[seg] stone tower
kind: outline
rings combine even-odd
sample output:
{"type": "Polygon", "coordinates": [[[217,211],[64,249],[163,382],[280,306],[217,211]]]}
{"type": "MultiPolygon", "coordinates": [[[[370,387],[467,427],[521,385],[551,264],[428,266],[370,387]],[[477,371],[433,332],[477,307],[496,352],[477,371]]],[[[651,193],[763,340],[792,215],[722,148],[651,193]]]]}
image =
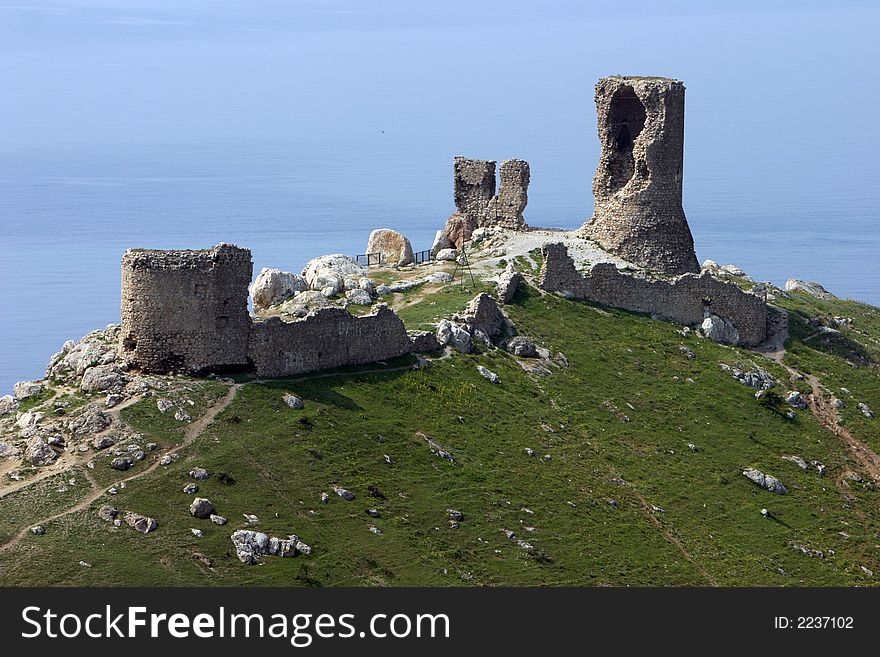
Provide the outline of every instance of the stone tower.
{"type": "Polygon", "coordinates": [[[473,231],[478,227],[495,226],[516,230],[523,230],[527,227],[523,214],[528,201],[528,188],[530,180],[530,169],[527,161],[516,159],[503,161],[500,166],[500,190],[496,195],[496,161],[479,160],[456,156],[454,160],[454,199],[457,210],[448,218],[443,234],[447,243],[459,248],[469,239],[473,231]]]}
{"type": "Polygon", "coordinates": [[[227,244],[221,244],[209,250],[196,251],[178,250],[153,251],[129,249],[122,258],[122,335],[120,346],[121,358],[131,366],[150,372],[177,371],[195,373],[241,369],[248,365],[248,343],[251,321],[247,306],[247,288],[252,276],[252,261],[250,250],[227,244]]]}
{"type": "Polygon", "coordinates": [[[700,271],[693,240],[682,206],[682,194],[685,87],[681,81],[655,77],[628,77],[612,76],[598,80],[595,94],[601,155],[593,183],[595,205],[594,216],[582,229],[585,235],[595,240],[604,248],[644,268],[669,275],[700,271]]]}

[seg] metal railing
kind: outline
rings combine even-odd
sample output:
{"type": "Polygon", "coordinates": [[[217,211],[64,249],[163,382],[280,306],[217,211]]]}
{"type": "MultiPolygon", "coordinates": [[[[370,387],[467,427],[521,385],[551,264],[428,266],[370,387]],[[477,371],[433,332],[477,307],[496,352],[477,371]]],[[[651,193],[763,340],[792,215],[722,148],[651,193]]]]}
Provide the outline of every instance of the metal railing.
{"type": "Polygon", "coordinates": [[[414,263],[418,265],[424,263],[429,262],[433,260],[433,255],[432,250],[428,249],[414,253],[414,263]]]}
{"type": "Polygon", "coordinates": [[[366,254],[361,254],[354,257],[359,264],[365,264],[368,268],[371,266],[377,266],[383,264],[384,260],[382,253],[370,253],[366,254]]]}

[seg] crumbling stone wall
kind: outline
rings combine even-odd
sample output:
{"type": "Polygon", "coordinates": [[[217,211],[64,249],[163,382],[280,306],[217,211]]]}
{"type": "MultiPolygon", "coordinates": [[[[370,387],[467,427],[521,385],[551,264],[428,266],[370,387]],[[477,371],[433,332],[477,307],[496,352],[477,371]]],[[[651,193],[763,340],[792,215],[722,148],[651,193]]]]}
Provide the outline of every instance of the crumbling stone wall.
{"type": "Polygon", "coordinates": [[[655,279],[622,273],[611,263],[596,264],[588,274],[581,274],[577,270],[564,244],[546,244],[543,248],[543,262],[538,285],[543,289],[573,298],[638,312],[654,314],[685,325],[701,324],[708,311],[733,323],[739,334],[739,345],[753,346],[764,342],[767,334],[767,307],[765,302],[756,296],[743,291],[733,283],[717,280],[708,275],[685,274],[669,279],[655,279]]]}
{"type": "Polygon", "coordinates": [[[324,308],[316,310],[296,321],[286,322],[277,317],[254,321],[250,336],[249,355],[257,375],[271,377],[286,376],[342,366],[371,363],[407,354],[413,350],[413,344],[401,319],[388,306],[380,305],[373,313],[360,317],[354,317],[346,310],[338,308],[324,308]]]}
{"type": "Polygon", "coordinates": [[[119,355],[130,366],[152,372],[184,371],[194,373],[242,368],[247,365],[247,346],[251,320],[247,308],[247,289],[252,277],[251,251],[228,244],[221,244],[205,251],[171,250],[161,251],[127,250],[122,259],[122,333],[119,355]]]}
{"type": "Polygon", "coordinates": [[[527,228],[523,215],[528,199],[527,191],[530,180],[529,164],[523,160],[513,159],[502,162],[500,166],[500,190],[496,196],[496,162],[486,160],[476,160],[458,156],[454,160],[454,199],[457,210],[447,219],[444,236],[448,242],[458,248],[469,239],[474,229],[485,226],[498,226],[515,230],[527,228]]]}
{"type": "Polygon", "coordinates": [[[681,81],[654,77],[614,77],[601,78],[596,85],[595,95],[601,155],[593,182],[595,205],[593,218],[583,228],[584,233],[599,243],[603,248],[647,269],[670,275],[699,271],[693,240],[682,206],[682,197],[685,88],[681,81]]]}

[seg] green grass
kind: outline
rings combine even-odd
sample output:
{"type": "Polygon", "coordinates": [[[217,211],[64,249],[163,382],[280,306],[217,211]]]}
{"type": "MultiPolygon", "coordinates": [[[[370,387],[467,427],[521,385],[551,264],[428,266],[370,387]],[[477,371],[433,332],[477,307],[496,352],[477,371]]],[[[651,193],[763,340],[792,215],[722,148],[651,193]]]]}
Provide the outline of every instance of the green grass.
{"type": "MultiPolygon", "coordinates": [[[[158,518],[160,529],[146,536],[104,523],[94,515],[104,498],[85,511],[48,524],[45,537],[27,536],[17,548],[0,554],[2,584],[402,586],[545,585],[873,585],[861,566],[880,572],[876,546],[879,493],[867,485],[838,490],[834,478],[855,467],[842,443],[803,411],[791,422],[754,400],[754,391],[737,383],[718,363],[759,363],[787,386],[785,370],[754,353],[680,335],[674,324],[543,295],[527,286],[506,309],[520,332],[568,359],[568,367],[550,365],[550,376],[529,375],[503,350],[436,360],[425,369],[398,369],[411,361],[322,373],[316,376],[243,385],[232,403],[176,463],[129,484],[111,503],[158,518]],[[314,548],[312,556],[289,559],[266,557],[260,566],[244,566],[233,555],[229,535],[244,525],[243,512],[258,515],[257,529],[276,535],[297,534],[314,548]],[[189,517],[184,487],[194,466],[205,467],[213,476],[198,486],[230,522],[225,528],[189,517]],[[757,487],[740,474],[749,465],[782,479],[790,493],[779,497],[757,487]],[[826,478],[781,459],[789,454],[822,461],[829,469],[826,478]],[[431,453],[423,434],[453,453],[452,463],[431,453]],[[286,390],[305,399],[305,410],[293,411],[281,399],[286,390]],[[493,386],[476,372],[478,363],[499,374],[502,383],[493,386]],[[791,547],[792,542],[825,552],[825,558],[809,558],[791,547]],[[332,493],[334,483],[355,492],[356,500],[347,503],[332,493]],[[449,526],[447,508],[459,509],[466,517],[456,530],[449,526]],[[534,547],[526,551],[501,533],[509,528],[534,547]],[[236,480],[231,486],[218,481],[220,471],[236,480]],[[684,344],[697,355],[689,360],[679,348],[684,344]],[[193,538],[190,527],[202,528],[204,539],[193,538]],[[367,508],[380,509],[380,519],[369,518],[367,508]],[[329,504],[320,503],[321,491],[332,495],[329,504]]],[[[838,357],[792,342],[793,359],[847,381],[854,393],[870,396],[872,369],[853,369],[838,357]]],[[[451,285],[401,312],[409,327],[418,327],[461,307],[475,294],[451,285]]],[[[132,406],[125,419],[162,445],[179,439],[180,428],[157,412],[154,401],[132,406]]],[[[223,392],[222,384],[203,382],[202,409],[223,392]]],[[[18,509],[13,525],[28,521],[18,509]]],[[[0,499],[0,518],[8,510],[0,499]]]]}

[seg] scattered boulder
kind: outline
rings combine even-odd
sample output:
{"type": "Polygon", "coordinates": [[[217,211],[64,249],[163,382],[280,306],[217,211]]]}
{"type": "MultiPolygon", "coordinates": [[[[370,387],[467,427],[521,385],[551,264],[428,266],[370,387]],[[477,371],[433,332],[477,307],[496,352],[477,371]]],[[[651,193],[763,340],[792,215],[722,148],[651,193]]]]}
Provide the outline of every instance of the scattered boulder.
{"type": "Polygon", "coordinates": [[[209,515],[211,522],[217,525],[222,526],[227,524],[228,520],[226,517],[213,513],[209,515]]]}
{"type": "Polygon", "coordinates": [[[367,306],[372,305],[373,301],[369,293],[362,289],[358,288],[347,292],[346,293],[346,305],[352,305],[367,306]]]}
{"type": "Polygon", "coordinates": [[[186,494],[194,494],[198,493],[199,489],[198,485],[194,483],[190,483],[183,487],[183,492],[186,494]]]}
{"type": "Polygon", "coordinates": [[[204,534],[203,534],[202,530],[195,528],[191,528],[190,530],[193,536],[197,538],[203,538],[204,534]]]}
{"type": "Polygon", "coordinates": [[[29,411],[21,414],[17,419],[15,424],[18,428],[27,429],[35,426],[45,417],[44,413],[33,411],[29,411]]]}
{"type": "Polygon", "coordinates": [[[108,365],[98,365],[87,369],[84,373],[80,385],[81,392],[103,392],[108,391],[117,392],[123,389],[128,382],[128,378],[119,372],[117,367],[108,365]]]}
{"type": "Polygon", "coordinates": [[[523,282],[524,278],[516,269],[513,263],[508,263],[505,270],[499,277],[497,284],[497,294],[502,304],[510,303],[513,299],[518,289],[519,285],[523,282]]]}
{"type": "Polygon", "coordinates": [[[832,398],[831,403],[833,407],[837,410],[842,410],[845,406],[845,405],[844,401],[840,399],[835,397],[836,398],[832,398]]]}
{"type": "Polygon", "coordinates": [[[808,470],[808,465],[805,460],[798,456],[794,455],[787,455],[782,457],[782,459],[787,461],[793,463],[803,470],[808,470]]]}
{"type": "Polygon", "coordinates": [[[535,358],[539,357],[537,346],[533,341],[526,337],[522,336],[515,336],[508,341],[505,346],[506,351],[516,356],[524,358],[535,358]]]}
{"type": "Polygon", "coordinates": [[[210,517],[215,510],[213,504],[206,498],[196,497],[191,504],[189,508],[191,515],[194,517],[202,519],[210,517]]]}
{"type": "Polygon", "coordinates": [[[381,253],[383,262],[392,265],[404,266],[414,263],[414,253],[410,242],[403,234],[391,229],[384,228],[373,230],[368,239],[366,250],[367,254],[381,253]]]}
{"type": "Polygon", "coordinates": [[[334,490],[339,497],[347,501],[353,501],[355,498],[355,494],[348,490],[344,488],[338,487],[334,487],[334,490]]]}
{"type": "Polygon", "coordinates": [[[867,419],[873,419],[875,416],[873,412],[870,408],[866,403],[861,402],[857,404],[859,410],[867,419]]]}
{"type": "Polygon", "coordinates": [[[299,397],[293,394],[289,393],[285,393],[282,398],[285,404],[291,408],[295,410],[300,410],[304,408],[304,404],[303,400],[299,397]]]}
{"type": "Polygon", "coordinates": [[[464,313],[464,320],[471,332],[477,328],[493,339],[499,337],[502,333],[506,322],[506,318],[494,298],[484,293],[480,293],[469,302],[464,313]]]}
{"type": "Polygon", "coordinates": [[[329,296],[343,291],[346,278],[360,278],[366,276],[366,270],[352,257],[341,254],[334,254],[317,257],[308,262],[303,270],[302,275],[311,290],[323,291],[329,288],[333,291],[329,296]]]}
{"type": "Polygon", "coordinates": [[[434,272],[428,276],[424,279],[425,283],[430,283],[437,284],[448,283],[453,281],[453,277],[451,273],[445,272],[434,272]]]}
{"type": "Polygon", "coordinates": [[[111,462],[111,468],[121,471],[125,471],[131,468],[134,462],[132,458],[125,456],[115,458],[111,462]]]}
{"type": "Polygon", "coordinates": [[[310,286],[303,278],[294,273],[274,268],[263,268],[249,289],[255,311],[259,312],[286,300],[296,293],[308,290],[310,286]]]}
{"type": "Polygon", "coordinates": [[[165,454],[160,460],[159,463],[163,466],[167,466],[172,464],[180,459],[179,455],[175,453],[165,454]]]}
{"type": "Polygon", "coordinates": [[[450,519],[457,522],[461,522],[464,520],[464,516],[462,512],[454,509],[447,509],[447,513],[450,519]]]}
{"type": "Polygon", "coordinates": [[[203,481],[209,478],[209,474],[204,468],[198,467],[189,472],[189,475],[193,478],[199,481],[203,481]]]}
{"type": "Polygon", "coordinates": [[[455,261],[457,257],[457,250],[453,248],[445,248],[438,251],[435,256],[435,260],[442,261],[455,261]]]}
{"type": "Polygon", "coordinates": [[[37,536],[41,536],[45,534],[45,529],[42,525],[38,525],[31,528],[31,533],[37,536]]]}
{"type": "Polygon", "coordinates": [[[746,371],[737,367],[722,363],[720,365],[721,369],[730,373],[737,381],[746,386],[762,390],[766,390],[772,387],[775,382],[773,378],[767,371],[760,367],[756,367],[750,371],[746,371]]]}
{"type": "Polygon", "coordinates": [[[497,374],[493,372],[481,365],[478,365],[477,368],[479,374],[494,384],[500,384],[500,379],[497,374]]]}
{"type": "Polygon", "coordinates": [[[156,529],[158,525],[157,521],[155,519],[133,512],[127,512],[124,516],[125,522],[132,528],[141,533],[148,533],[156,529]]]}
{"type": "Polygon", "coordinates": [[[188,412],[180,408],[176,410],[174,417],[176,421],[183,422],[188,422],[192,420],[191,416],[188,412]]]}
{"type": "Polygon", "coordinates": [[[21,381],[13,384],[13,390],[14,398],[19,401],[41,394],[45,388],[43,382],[33,381],[21,381]]]}
{"type": "Polygon", "coordinates": [[[257,515],[244,513],[245,514],[242,514],[245,520],[248,524],[254,524],[258,522],[258,517],[256,516],[257,515]]]}
{"type": "Polygon", "coordinates": [[[96,450],[100,450],[105,449],[115,444],[115,440],[111,436],[105,435],[96,436],[92,443],[92,447],[96,450]]]}
{"type": "Polygon", "coordinates": [[[101,519],[107,522],[113,521],[119,515],[120,511],[118,508],[108,505],[102,505],[97,512],[97,516],[101,519]]]}
{"type": "Polygon", "coordinates": [[[708,339],[721,344],[735,345],[739,343],[740,337],[736,328],[732,323],[725,319],[713,314],[709,314],[703,321],[700,328],[704,336],[708,339]]]}
{"type": "Polygon", "coordinates": [[[796,391],[789,391],[785,397],[785,401],[794,408],[801,409],[808,409],[808,402],[800,392],[796,391]]]}
{"type": "Polygon", "coordinates": [[[35,466],[43,466],[50,465],[56,461],[57,455],[41,435],[34,435],[28,440],[26,448],[26,460],[35,466]]]}
{"type": "Polygon", "coordinates": [[[786,281],[784,288],[786,292],[802,292],[821,299],[831,300],[837,298],[835,295],[829,292],[820,284],[816,282],[809,282],[797,279],[791,278],[786,281]]]}
{"type": "Polygon", "coordinates": [[[174,407],[173,402],[168,399],[161,398],[156,401],[157,408],[160,413],[165,413],[174,407]]]}
{"type": "Polygon", "coordinates": [[[754,468],[747,468],[741,473],[745,476],[758,485],[767,490],[776,494],[782,495],[788,493],[787,488],[783,485],[781,481],[754,468]]]}

